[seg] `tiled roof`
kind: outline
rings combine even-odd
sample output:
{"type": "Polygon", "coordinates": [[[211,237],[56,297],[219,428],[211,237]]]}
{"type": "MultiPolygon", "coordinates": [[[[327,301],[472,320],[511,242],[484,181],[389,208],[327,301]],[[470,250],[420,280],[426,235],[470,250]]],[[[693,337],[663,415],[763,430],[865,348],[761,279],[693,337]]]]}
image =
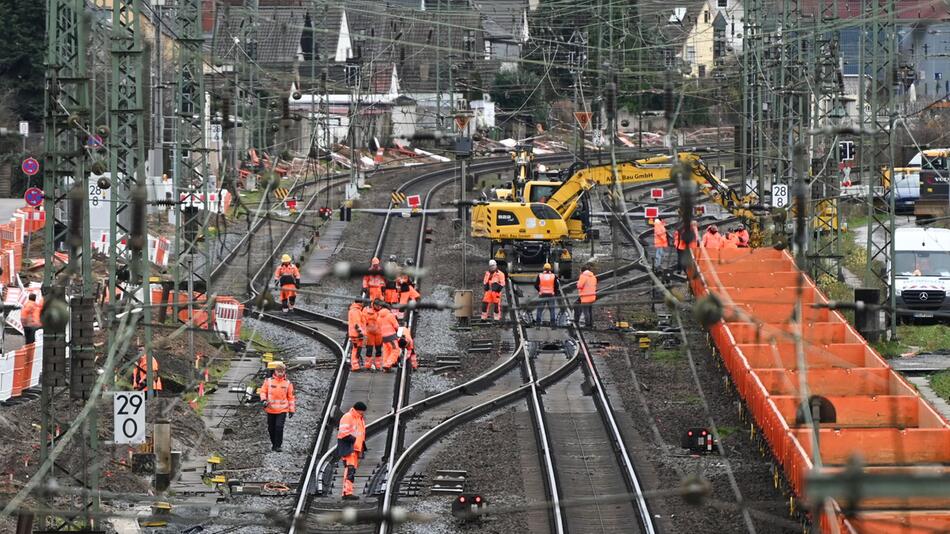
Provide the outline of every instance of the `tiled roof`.
{"type": "Polygon", "coordinates": [[[520,34],[523,16],[528,6],[527,0],[475,0],[475,5],[481,14],[483,26],[488,37],[493,38],[516,40],[520,34]]]}
{"type": "Polygon", "coordinates": [[[225,61],[234,61],[242,49],[254,58],[253,47],[244,42],[245,29],[251,21],[256,21],[257,44],[255,60],[262,65],[269,65],[295,62],[299,50],[304,18],[306,13],[306,7],[261,7],[256,17],[247,17],[243,9],[219,10],[217,27],[214,43],[215,58],[225,61]],[[240,39],[241,43],[235,44],[234,38],[240,39]]]}
{"type": "MultiPolygon", "coordinates": [[[[345,10],[354,55],[361,53],[364,87],[378,82],[388,90],[391,65],[396,64],[402,90],[406,92],[435,91],[437,58],[441,67],[442,83],[446,89],[450,64],[480,58],[479,52],[484,49],[478,13],[472,10],[440,11],[420,11],[390,7],[382,12],[362,8],[365,4],[355,3],[345,10]],[[377,78],[379,69],[385,69],[387,78],[384,83],[377,78]]],[[[327,70],[329,81],[343,84],[345,76],[343,64],[334,61],[343,9],[338,6],[327,6],[319,11],[314,36],[317,46],[317,70],[327,70]]],[[[310,66],[301,64],[301,73],[309,73],[310,66]]]]}

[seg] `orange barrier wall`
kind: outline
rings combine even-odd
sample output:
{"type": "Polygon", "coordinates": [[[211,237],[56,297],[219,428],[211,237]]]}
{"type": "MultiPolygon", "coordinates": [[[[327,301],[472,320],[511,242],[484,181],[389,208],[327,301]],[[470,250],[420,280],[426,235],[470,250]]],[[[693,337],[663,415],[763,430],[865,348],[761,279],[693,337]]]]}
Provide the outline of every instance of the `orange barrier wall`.
{"type": "MultiPolygon", "coordinates": [[[[834,408],[835,420],[820,423],[818,443],[823,470],[836,471],[856,455],[871,469],[899,471],[919,470],[922,463],[939,472],[950,470],[950,425],[879,355],[837,311],[812,308],[812,304],[829,302],[809,278],[801,276],[788,252],[771,249],[697,250],[696,266],[689,284],[698,297],[712,292],[724,303],[724,319],[709,327],[709,333],[739,393],[762,432],[796,496],[805,495],[806,475],[812,468],[813,430],[798,423],[802,402],[799,365],[791,321],[794,304],[801,294],[806,385],[809,396],[822,396],[834,408]]],[[[899,532],[909,534],[950,530],[950,502],[945,499],[879,499],[862,501],[862,513],[848,520],[842,515],[821,519],[821,531],[833,532],[832,522],[843,532],[868,533],[899,532]]]]}

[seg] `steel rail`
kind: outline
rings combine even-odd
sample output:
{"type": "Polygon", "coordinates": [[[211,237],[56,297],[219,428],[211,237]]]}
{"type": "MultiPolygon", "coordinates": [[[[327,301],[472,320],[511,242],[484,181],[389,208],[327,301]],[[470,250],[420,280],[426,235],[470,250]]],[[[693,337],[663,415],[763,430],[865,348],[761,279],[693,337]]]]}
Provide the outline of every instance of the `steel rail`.
{"type": "MultiPolygon", "coordinates": [[[[303,479],[299,487],[292,521],[288,533],[297,534],[299,528],[303,526],[312,496],[322,490],[327,477],[330,458],[335,454],[336,446],[330,444],[327,435],[331,428],[334,410],[341,401],[345,388],[347,371],[345,354],[349,351],[348,341],[340,360],[324,410],[318,438],[314,442],[303,479]]],[[[402,416],[415,411],[442,404],[504,374],[518,363],[514,356],[507,361],[466,383],[414,403],[398,407],[393,411],[369,423],[366,429],[366,438],[371,437],[393,424],[391,420],[399,421],[402,416]]],[[[378,256],[383,248],[395,207],[391,201],[373,253],[378,256]]],[[[510,160],[499,158],[472,164],[470,170],[504,169],[510,165],[510,160]]],[[[455,167],[430,172],[403,183],[397,191],[403,191],[410,185],[448,173],[455,174],[455,167]]],[[[570,160],[570,155],[555,154],[536,158],[539,162],[556,162],[570,160]]],[[[417,245],[417,260],[421,260],[424,238],[417,245]]],[[[397,395],[405,395],[409,388],[406,384],[397,395]]],[[[295,225],[291,225],[282,242],[286,241],[295,225]]],[[[420,232],[425,232],[424,217],[420,232]]],[[[255,279],[263,272],[263,267],[255,275],[255,279]]],[[[391,480],[386,487],[394,486],[391,480]]],[[[395,449],[398,450],[398,444],[394,443],[395,449]]]]}
{"type": "MultiPolygon", "coordinates": [[[[209,283],[216,281],[219,277],[231,267],[231,262],[238,254],[240,250],[257,232],[269,219],[265,217],[258,217],[250,229],[239,241],[220,261],[218,265],[211,271],[209,283]]],[[[296,225],[307,212],[319,196],[324,193],[329,189],[339,187],[349,182],[348,178],[341,180],[337,180],[316,190],[307,203],[305,209],[300,210],[294,221],[286,221],[287,224],[296,225]]],[[[315,180],[308,182],[298,184],[290,191],[293,192],[298,188],[302,189],[321,182],[324,180],[315,180]]],[[[273,202],[272,207],[280,204],[282,202],[273,202]]],[[[338,178],[344,175],[335,175],[330,178],[338,178]]],[[[273,253],[268,260],[268,264],[273,255],[273,253]]],[[[281,247],[275,247],[276,251],[281,247]]],[[[268,193],[272,190],[268,188],[268,193]]]]}
{"type": "MultiPolygon", "coordinates": [[[[567,532],[566,519],[561,504],[562,491],[554,456],[554,450],[546,422],[546,415],[541,397],[542,391],[535,377],[535,370],[528,353],[526,349],[522,352],[523,360],[523,369],[530,384],[529,402],[532,421],[535,428],[536,441],[541,454],[544,471],[544,482],[548,495],[548,499],[551,504],[550,511],[551,527],[556,534],[563,534],[567,532]]],[[[516,293],[509,283],[506,287],[510,304],[509,309],[514,319],[516,337],[523,346],[527,339],[524,326],[519,317],[520,303],[516,293]]]]}
{"type": "MultiPolygon", "coordinates": [[[[403,441],[402,431],[404,414],[403,409],[408,401],[411,372],[410,367],[406,361],[402,361],[400,367],[399,382],[393,409],[394,413],[387,445],[388,450],[386,471],[387,481],[381,503],[381,508],[383,520],[379,524],[378,532],[385,534],[389,528],[388,518],[392,507],[396,484],[391,475],[403,441]]],[[[435,184],[427,191],[422,205],[423,211],[416,243],[415,262],[417,266],[422,267],[424,260],[426,226],[429,206],[437,191],[455,181],[453,176],[435,184]]],[[[414,310],[410,310],[406,328],[414,329],[416,314],[414,310]]]]}
{"type": "MultiPolygon", "coordinates": [[[[630,492],[634,495],[634,500],[643,531],[648,534],[656,534],[656,528],[648,504],[630,452],[629,452],[619,426],[614,415],[614,410],[605,390],[595,363],[591,355],[582,331],[576,324],[576,318],[572,317],[568,325],[568,329],[571,335],[577,342],[583,365],[581,367],[591,386],[591,395],[606,428],[620,467],[621,472],[630,492]]],[[[562,289],[559,296],[562,300],[563,309],[570,309],[570,304],[562,289]]]]}

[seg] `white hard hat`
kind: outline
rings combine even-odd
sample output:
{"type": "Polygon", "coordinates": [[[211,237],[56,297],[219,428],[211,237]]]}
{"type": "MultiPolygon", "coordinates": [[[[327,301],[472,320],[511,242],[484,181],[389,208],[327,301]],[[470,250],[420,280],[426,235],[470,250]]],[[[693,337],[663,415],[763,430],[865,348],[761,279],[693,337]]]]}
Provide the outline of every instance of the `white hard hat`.
{"type": "Polygon", "coordinates": [[[497,267],[497,263],[496,260],[492,259],[488,262],[489,267],[497,267]]]}

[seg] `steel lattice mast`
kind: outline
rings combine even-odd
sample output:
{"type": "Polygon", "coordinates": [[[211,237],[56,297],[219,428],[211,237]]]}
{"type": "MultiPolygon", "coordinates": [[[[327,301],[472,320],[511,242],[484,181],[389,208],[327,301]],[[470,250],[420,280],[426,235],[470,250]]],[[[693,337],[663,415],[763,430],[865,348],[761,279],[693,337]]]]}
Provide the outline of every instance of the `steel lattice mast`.
{"type": "MultiPolygon", "coordinates": [[[[893,290],[894,281],[886,266],[893,253],[894,213],[894,195],[883,195],[883,187],[886,182],[885,172],[893,177],[893,132],[896,116],[894,93],[896,82],[897,53],[895,0],[864,0],[862,51],[859,97],[859,110],[862,128],[871,133],[863,135],[859,157],[860,167],[868,187],[867,201],[868,217],[867,261],[865,284],[882,289],[887,297],[885,301],[893,311],[896,306],[896,296],[893,290]]],[[[896,329],[896,313],[888,313],[892,334],[896,329]]]]}
{"type": "MultiPolygon", "coordinates": [[[[84,0],[47,0],[46,100],[45,107],[45,170],[43,178],[47,219],[45,226],[44,271],[43,357],[41,407],[40,465],[48,465],[52,447],[56,444],[55,431],[59,424],[52,399],[60,396],[66,384],[66,320],[55,316],[68,313],[67,300],[74,297],[79,309],[95,289],[92,283],[87,199],[88,181],[85,141],[91,133],[87,68],[88,19],[84,0]],[[68,263],[60,263],[55,255],[62,246],[68,249],[68,263]]],[[[70,397],[84,400],[96,378],[93,347],[74,340],[71,360],[70,397]]],[[[85,526],[92,527],[98,508],[98,463],[92,462],[83,466],[82,484],[92,491],[92,501],[83,507],[90,513],[63,519],[67,523],[85,520],[85,526]]],[[[83,424],[84,443],[89,442],[95,455],[97,441],[96,416],[94,411],[83,424]]],[[[48,517],[40,515],[39,528],[50,526],[58,528],[63,525],[47,525],[48,517]]],[[[55,470],[50,469],[49,479],[55,478],[55,470]]]]}
{"type": "MultiPolygon", "coordinates": [[[[209,181],[207,154],[205,140],[206,101],[202,53],[203,35],[201,24],[201,0],[179,0],[176,14],[176,27],[178,38],[177,62],[178,76],[175,110],[176,128],[176,139],[173,172],[176,193],[185,194],[188,199],[195,195],[210,203],[211,185],[209,181]]],[[[194,262],[184,263],[184,257],[193,258],[193,254],[201,254],[203,258],[194,275],[207,285],[212,264],[209,253],[198,246],[197,241],[202,229],[207,227],[207,218],[212,210],[205,209],[204,215],[196,206],[197,202],[188,201],[176,212],[175,281],[175,291],[181,290],[181,284],[189,273],[188,269],[194,262]]]]}
{"type": "Polygon", "coordinates": [[[810,242],[809,257],[811,261],[811,271],[816,279],[822,275],[838,280],[842,278],[839,203],[840,188],[836,163],[837,141],[843,140],[837,136],[836,130],[845,114],[843,103],[844,88],[841,69],[840,34],[838,27],[838,0],[822,0],[813,33],[813,64],[812,129],[828,130],[834,134],[812,137],[812,155],[814,183],[813,198],[817,197],[814,207],[816,238],[810,242]],[[826,206],[830,206],[836,215],[833,219],[821,216],[826,206]]]}
{"type": "MultiPolygon", "coordinates": [[[[146,372],[148,385],[153,383],[151,353],[151,316],[148,260],[142,256],[147,247],[146,215],[145,211],[146,179],[144,148],[146,139],[143,104],[144,100],[143,80],[146,76],[145,61],[141,29],[141,0],[114,0],[113,4],[111,57],[112,69],[110,104],[110,153],[111,191],[109,265],[109,299],[112,304],[110,318],[114,318],[118,296],[116,289],[120,287],[123,300],[130,299],[141,305],[142,313],[136,315],[131,327],[144,320],[144,346],[148,359],[146,372]]],[[[113,332],[109,345],[116,340],[113,332]]]]}

